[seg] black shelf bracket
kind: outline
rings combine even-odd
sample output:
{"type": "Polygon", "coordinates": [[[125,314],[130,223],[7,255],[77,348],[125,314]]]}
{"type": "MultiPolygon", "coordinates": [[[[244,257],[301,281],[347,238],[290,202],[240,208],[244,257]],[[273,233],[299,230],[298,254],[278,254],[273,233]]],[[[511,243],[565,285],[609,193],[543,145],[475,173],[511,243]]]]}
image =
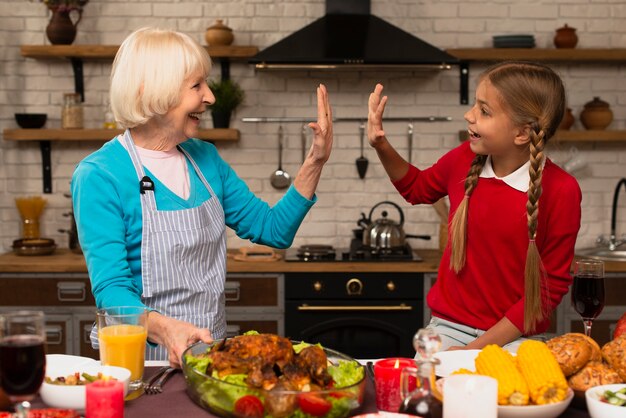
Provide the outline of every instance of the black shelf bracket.
{"type": "Polygon", "coordinates": [[[226,80],[230,79],[230,59],[226,58],[220,58],[221,72],[221,78],[222,80],[226,80]]]}
{"type": "Polygon", "coordinates": [[[71,62],[74,74],[75,90],[76,93],[80,94],[81,98],[81,102],[85,102],[84,81],[83,64],[83,60],[79,58],[71,57],[71,62]]]}
{"type": "Polygon", "coordinates": [[[52,193],[52,184],[51,161],[51,141],[46,140],[39,141],[42,159],[42,165],[43,189],[43,193],[52,193]]]}
{"type": "Polygon", "coordinates": [[[465,105],[469,104],[469,61],[461,61],[459,65],[460,75],[460,104],[465,105]]]}

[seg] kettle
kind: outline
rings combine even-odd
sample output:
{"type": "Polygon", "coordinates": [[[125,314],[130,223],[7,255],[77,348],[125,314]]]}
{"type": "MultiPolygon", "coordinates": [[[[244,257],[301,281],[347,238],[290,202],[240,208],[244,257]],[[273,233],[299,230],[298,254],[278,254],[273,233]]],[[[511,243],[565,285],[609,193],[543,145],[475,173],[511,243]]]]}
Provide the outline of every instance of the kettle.
{"type": "Polygon", "coordinates": [[[406,235],[403,228],[404,220],[404,215],[402,209],[396,204],[390,201],[383,201],[378,203],[370,210],[369,217],[365,218],[364,213],[357,223],[364,228],[363,235],[362,244],[367,247],[374,247],[380,249],[390,249],[404,247],[406,243],[406,238],[416,238],[428,240],[432,238],[428,235],[406,235]],[[400,216],[399,224],[388,218],[388,211],[382,211],[382,218],[372,221],[372,216],[375,209],[383,204],[392,206],[396,208],[400,216]]]}

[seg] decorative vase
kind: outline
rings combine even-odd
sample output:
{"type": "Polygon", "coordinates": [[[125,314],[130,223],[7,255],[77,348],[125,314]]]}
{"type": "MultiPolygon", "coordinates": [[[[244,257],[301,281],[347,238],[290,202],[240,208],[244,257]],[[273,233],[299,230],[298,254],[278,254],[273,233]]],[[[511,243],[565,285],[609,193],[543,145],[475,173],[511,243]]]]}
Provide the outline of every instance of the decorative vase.
{"type": "Polygon", "coordinates": [[[581,122],[587,130],[602,130],[609,126],[613,119],[613,113],[609,106],[609,104],[598,97],[594,97],[594,99],[584,105],[584,108],[580,115],[581,122]]]}
{"type": "Polygon", "coordinates": [[[229,128],[230,125],[231,113],[230,111],[224,111],[213,110],[211,113],[213,121],[213,127],[217,129],[222,128],[229,128]]]}
{"type": "Polygon", "coordinates": [[[64,10],[54,9],[49,23],[46,28],[46,34],[50,42],[53,44],[65,45],[72,44],[75,39],[77,32],[76,27],[81,19],[82,15],[82,11],[76,10],[78,13],[78,17],[74,23],[70,17],[70,11],[64,10]]]}
{"type": "Polygon", "coordinates": [[[560,131],[561,130],[569,130],[574,123],[575,122],[575,118],[572,112],[572,109],[568,107],[565,112],[562,120],[559,126],[560,131]]]}
{"type": "Polygon", "coordinates": [[[234,37],[232,29],[225,25],[222,20],[218,19],[215,24],[207,28],[205,34],[205,38],[207,45],[211,46],[222,45],[229,45],[233,43],[234,37]]]}
{"type": "Polygon", "coordinates": [[[577,45],[578,39],[575,28],[569,27],[566,23],[563,27],[556,30],[556,34],[554,38],[554,45],[558,48],[573,48],[577,45]]]}

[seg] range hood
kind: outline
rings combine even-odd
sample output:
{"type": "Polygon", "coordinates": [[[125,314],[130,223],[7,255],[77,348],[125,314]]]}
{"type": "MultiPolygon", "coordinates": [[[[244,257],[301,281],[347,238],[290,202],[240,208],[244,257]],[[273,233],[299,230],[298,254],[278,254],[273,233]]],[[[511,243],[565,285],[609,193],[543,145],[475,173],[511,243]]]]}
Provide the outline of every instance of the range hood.
{"type": "Polygon", "coordinates": [[[458,59],[378,17],[370,14],[370,0],[326,0],[326,14],[317,20],[262,51],[248,61],[259,70],[305,70],[309,69],[328,70],[377,70],[400,69],[404,70],[433,69],[450,69],[452,65],[459,65],[458,59]]]}

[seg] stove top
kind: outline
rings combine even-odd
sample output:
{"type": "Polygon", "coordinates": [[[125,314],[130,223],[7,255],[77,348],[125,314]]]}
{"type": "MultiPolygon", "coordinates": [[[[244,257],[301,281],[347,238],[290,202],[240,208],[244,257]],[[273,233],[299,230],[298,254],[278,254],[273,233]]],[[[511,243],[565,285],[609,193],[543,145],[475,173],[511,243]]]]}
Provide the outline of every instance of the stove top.
{"type": "Polygon", "coordinates": [[[350,248],[335,248],[329,245],[318,245],[316,244],[304,245],[297,248],[289,248],[286,252],[285,257],[285,261],[290,262],[343,262],[347,261],[354,262],[389,262],[387,261],[399,262],[422,261],[422,258],[415,254],[409,245],[392,249],[380,249],[363,246],[360,240],[352,240],[350,248]]]}

